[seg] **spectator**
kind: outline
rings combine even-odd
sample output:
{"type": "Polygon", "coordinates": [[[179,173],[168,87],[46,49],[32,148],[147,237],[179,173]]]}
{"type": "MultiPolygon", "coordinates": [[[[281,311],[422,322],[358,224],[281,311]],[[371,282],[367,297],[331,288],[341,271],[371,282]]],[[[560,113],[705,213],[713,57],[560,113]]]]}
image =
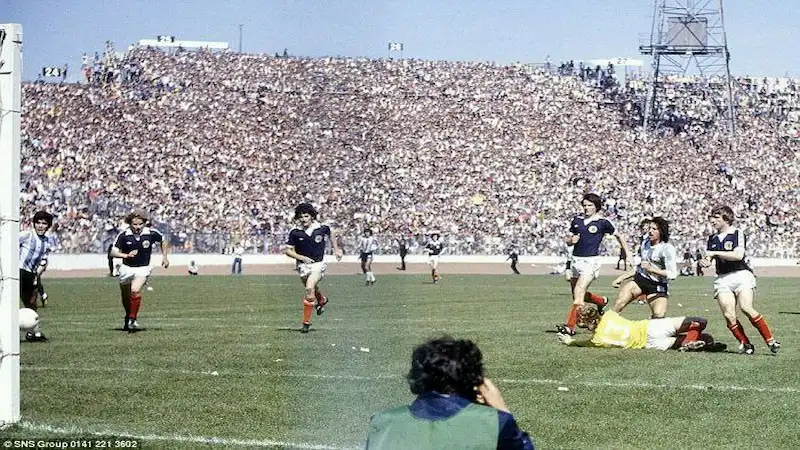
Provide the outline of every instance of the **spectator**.
{"type": "Polygon", "coordinates": [[[411,368],[407,376],[411,392],[419,397],[411,404],[380,412],[373,416],[366,449],[407,449],[479,448],[494,449],[533,449],[534,445],[527,434],[520,429],[496,386],[485,376],[481,351],[472,341],[444,337],[426,342],[415,349],[412,356],[411,368]]]}

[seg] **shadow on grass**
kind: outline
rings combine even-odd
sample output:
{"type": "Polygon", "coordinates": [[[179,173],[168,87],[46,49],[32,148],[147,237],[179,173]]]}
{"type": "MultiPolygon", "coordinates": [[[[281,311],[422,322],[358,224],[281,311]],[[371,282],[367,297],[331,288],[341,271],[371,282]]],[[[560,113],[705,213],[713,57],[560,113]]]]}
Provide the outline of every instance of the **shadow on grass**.
{"type": "MultiPolygon", "coordinates": [[[[276,328],[277,331],[292,332],[300,333],[301,329],[299,328],[285,327],[280,327],[276,328]]],[[[307,331],[312,332],[314,332],[319,331],[315,328],[311,328],[307,331]]]]}

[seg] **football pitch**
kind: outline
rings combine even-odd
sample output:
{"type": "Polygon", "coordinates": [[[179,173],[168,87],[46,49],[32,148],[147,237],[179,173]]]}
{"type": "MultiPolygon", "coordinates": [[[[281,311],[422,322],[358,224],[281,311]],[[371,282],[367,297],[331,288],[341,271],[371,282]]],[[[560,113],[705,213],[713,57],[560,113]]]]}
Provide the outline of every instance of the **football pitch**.
{"type": "MultiPolygon", "coordinates": [[[[404,380],[413,347],[427,339],[445,334],[474,340],[483,351],[488,378],[495,380],[522,429],[529,432],[538,448],[672,449],[679,448],[797,448],[800,418],[800,305],[797,300],[798,278],[760,278],[756,305],[783,346],[780,355],[771,354],[754,328],[741,316],[757,354],[740,356],[712,296],[712,278],[681,278],[673,282],[669,316],[698,315],[709,318],[708,331],[730,348],[724,353],[683,353],[669,351],[574,348],[558,344],[553,325],[563,322],[570,301],[568,286],[561,276],[448,275],[436,286],[425,275],[378,275],[377,285],[366,287],[361,276],[328,276],[321,284],[332,302],[307,335],[299,333],[302,288],[296,277],[268,276],[155,277],[152,292],[146,292],[139,322],[148,330],[133,335],[120,331],[122,317],[117,280],[110,278],[44,280],[51,302],[40,313],[49,343],[21,343],[22,424],[0,432],[0,438],[22,439],[127,436],[141,439],[139,448],[257,447],[278,448],[358,448],[364,445],[371,414],[382,409],[408,403],[413,399],[404,380]]],[[[632,319],[647,318],[648,307],[631,304],[623,314],[632,319]]],[[[596,281],[593,290],[602,295],[615,295],[606,276],[596,281]]]]}

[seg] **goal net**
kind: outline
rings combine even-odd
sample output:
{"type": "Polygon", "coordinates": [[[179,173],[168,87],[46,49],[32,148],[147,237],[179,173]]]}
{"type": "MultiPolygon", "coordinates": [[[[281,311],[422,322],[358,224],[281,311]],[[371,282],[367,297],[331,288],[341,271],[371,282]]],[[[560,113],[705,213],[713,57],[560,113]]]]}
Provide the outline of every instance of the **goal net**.
{"type": "Polygon", "coordinates": [[[19,309],[19,274],[18,263],[19,245],[18,241],[19,231],[20,149],[21,75],[22,63],[22,27],[18,24],[0,24],[0,428],[18,422],[20,417],[20,373],[18,313],[19,309]]]}

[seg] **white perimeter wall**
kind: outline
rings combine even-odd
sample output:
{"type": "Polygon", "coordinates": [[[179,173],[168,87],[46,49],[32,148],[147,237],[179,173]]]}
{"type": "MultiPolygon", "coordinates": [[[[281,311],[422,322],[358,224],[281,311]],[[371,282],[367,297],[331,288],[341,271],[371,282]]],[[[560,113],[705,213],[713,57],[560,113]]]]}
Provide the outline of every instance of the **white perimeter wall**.
{"type": "MultiPolygon", "coordinates": [[[[107,258],[105,254],[50,254],[48,270],[80,270],[107,269],[107,258]]],[[[174,266],[187,266],[193,259],[200,267],[215,266],[229,266],[232,262],[232,255],[210,254],[172,254],[170,258],[170,264],[174,266]]],[[[441,262],[472,263],[489,263],[508,264],[507,255],[441,255],[441,262]]],[[[242,261],[247,265],[270,264],[283,264],[290,265],[295,262],[284,255],[265,255],[245,254],[242,261]]],[[[563,258],[556,256],[527,256],[521,255],[519,264],[557,265],[563,262],[563,258]]],[[[793,266],[797,265],[797,260],[756,258],[752,260],[753,267],[768,267],[793,266]]],[[[399,263],[400,259],[398,255],[375,255],[374,262],[382,262],[399,263]]],[[[407,263],[422,263],[427,262],[427,257],[423,255],[409,255],[405,258],[407,263]]],[[[343,262],[359,262],[358,255],[345,255],[343,262]]],[[[603,257],[604,264],[616,264],[618,257],[603,257]]],[[[161,260],[161,254],[155,254],[150,263],[155,266],[159,265],[161,260]]],[[[332,256],[326,256],[326,261],[336,261],[332,256]]]]}

